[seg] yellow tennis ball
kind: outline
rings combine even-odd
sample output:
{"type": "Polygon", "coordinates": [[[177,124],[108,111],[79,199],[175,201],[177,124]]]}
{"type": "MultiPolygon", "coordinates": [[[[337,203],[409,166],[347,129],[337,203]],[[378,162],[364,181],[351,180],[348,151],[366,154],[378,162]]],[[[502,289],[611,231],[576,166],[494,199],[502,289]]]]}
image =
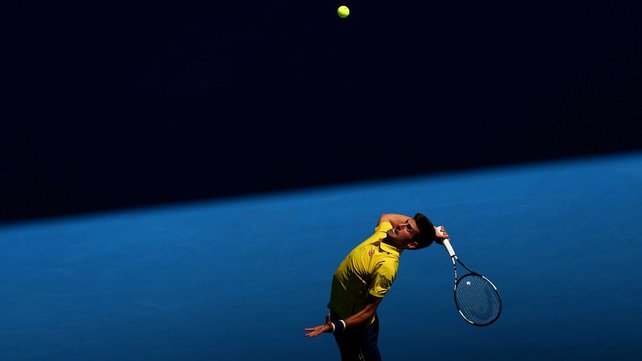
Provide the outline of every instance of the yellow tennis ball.
{"type": "Polygon", "coordinates": [[[343,5],[341,6],[339,6],[337,10],[337,13],[340,18],[346,18],[348,17],[350,13],[350,9],[347,6],[343,5]]]}

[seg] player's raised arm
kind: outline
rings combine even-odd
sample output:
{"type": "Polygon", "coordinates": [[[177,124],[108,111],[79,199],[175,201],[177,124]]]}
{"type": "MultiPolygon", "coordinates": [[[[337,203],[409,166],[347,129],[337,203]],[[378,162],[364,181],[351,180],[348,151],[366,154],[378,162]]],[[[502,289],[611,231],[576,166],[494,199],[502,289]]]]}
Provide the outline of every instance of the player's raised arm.
{"type": "Polygon", "coordinates": [[[382,214],[379,219],[378,224],[380,224],[387,221],[387,222],[392,223],[391,224],[394,229],[397,225],[405,223],[409,218],[413,218],[406,215],[398,214],[382,214]]]}

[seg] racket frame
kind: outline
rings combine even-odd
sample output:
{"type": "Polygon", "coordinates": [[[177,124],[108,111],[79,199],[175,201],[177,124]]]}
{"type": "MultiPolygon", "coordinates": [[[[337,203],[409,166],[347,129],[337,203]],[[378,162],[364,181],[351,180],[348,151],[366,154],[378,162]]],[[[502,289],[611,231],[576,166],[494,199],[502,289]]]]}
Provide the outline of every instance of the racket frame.
{"type": "Polygon", "coordinates": [[[442,244],[450,255],[453,264],[454,280],[453,295],[455,304],[460,315],[466,322],[474,326],[481,327],[488,326],[497,320],[502,311],[502,300],[499,294],[497,287],[486,277],[473,270],[464,264],[457,256],[448,239],[443,239],[442,244]],[[457,286],[461,280],[468,276],[478,276],[480,277],[490,284],[496,293],[499,303],[499,308],[495,317],[489,321],[484,323],[476,323],[466,317],[461,310],[457,301],[457,286]],[[461,264],[469,273],[466,274],[460,278],[458,276],[457,263],[461,264]]]}

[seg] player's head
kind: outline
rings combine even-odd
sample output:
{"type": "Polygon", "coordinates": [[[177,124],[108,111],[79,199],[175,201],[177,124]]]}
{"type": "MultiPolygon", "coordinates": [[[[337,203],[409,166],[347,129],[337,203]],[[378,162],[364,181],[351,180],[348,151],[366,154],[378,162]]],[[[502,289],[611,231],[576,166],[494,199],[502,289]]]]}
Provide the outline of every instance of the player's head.
{"type": "Polygon", "coordinates": [[[435,240],[436,236],[435,228],[433,224],[428,217],[421,213],[418,213],[413,217],[419,231],[419,233],[413,238],[414,248],[411,249],[419,249],[424,248],[428,246],[435,240]]]}
{"type": "Polygon", "coordinates": [[[432,223],[426,216],[418,212],[414,217],[408,217],[404,222],[400,222],[393,228],[389,229],[386,233],[386,237],[388,242],[403,249],[410,249],[412,250],[424,248],[430,245],[433,241],[435,239],[436,233],[432,223]]]}

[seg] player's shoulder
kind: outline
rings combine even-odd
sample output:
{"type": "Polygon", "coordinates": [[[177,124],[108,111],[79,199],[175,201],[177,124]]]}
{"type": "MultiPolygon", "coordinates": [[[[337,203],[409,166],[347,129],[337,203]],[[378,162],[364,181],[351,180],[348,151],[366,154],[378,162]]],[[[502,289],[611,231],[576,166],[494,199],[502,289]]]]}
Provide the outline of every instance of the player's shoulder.
{"type": "Polygon", "coordinates": [[[374,232],[377,233],[384,233],[393,228],[391,223],[388,221],[384,221],[382,222],[381,222],[375,227],[374,232]]]}

